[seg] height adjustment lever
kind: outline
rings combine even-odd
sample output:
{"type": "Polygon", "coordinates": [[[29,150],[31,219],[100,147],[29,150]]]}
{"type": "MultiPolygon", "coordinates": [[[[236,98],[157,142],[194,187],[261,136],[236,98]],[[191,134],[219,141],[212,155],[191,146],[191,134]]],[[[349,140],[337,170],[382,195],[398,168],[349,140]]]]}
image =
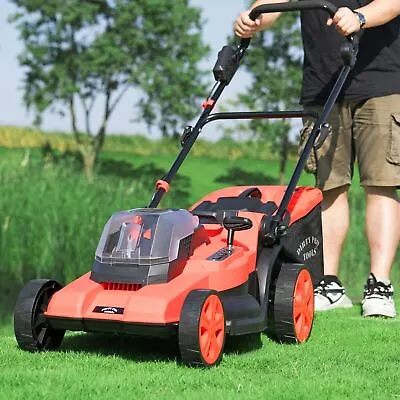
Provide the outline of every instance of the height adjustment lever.
{"type": "Polygon", "coordinates": [[[234,237],[234,233],[237,231],[247,230],[251,228],[253,225],[251,220],[250,219],[238,216],[230,215],[232,216],[226,216],[223,220],[223,224],[224,228],[228,230],[228,236],[227,238],[228,250],[232,251],[233,247],[234,237]]]}

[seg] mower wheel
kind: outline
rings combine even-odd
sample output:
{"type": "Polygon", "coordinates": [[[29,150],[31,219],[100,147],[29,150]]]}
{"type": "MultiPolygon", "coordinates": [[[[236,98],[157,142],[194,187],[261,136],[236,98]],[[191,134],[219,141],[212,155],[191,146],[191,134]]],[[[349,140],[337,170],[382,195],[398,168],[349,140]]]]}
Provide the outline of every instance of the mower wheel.
{"type": "Polygon", "coordinates": [[[314,295],[312,278],[310,272],[306,266],[299,264],[282,263],[279,273],[273,284],[270,292],[273,297],[270,302],[269,319],[271,325],[267,332],[274,339],[282,343],[301,343],[307,341],[311,333],[314,316],[314,295]]]}
{"type": "Polygon", "coordinates": [[[54,350],[60,346],[66,330],[57,330],[52,328],[48,323],[44,315],[50,300],[54,293],[63,288],[59,283],[53,280],[45,280],[37,279],[29,282],[23,287],[18,297],[14,312],[14,326],[15,336],[18,344],[21,349],[33,352],[43,350],[54,350]]]}
{"type": "Polygon", "coordinates": [[[179,325],[179,347],[181,356],[183,363],[191,366],[210,367],[219,363],[222,358],[225,341],[225,330],[226,324],[224,310],[222,302],[217,292],[210,290],[193,290],[188,295],[184,302],[181,313],[179,325]]]}

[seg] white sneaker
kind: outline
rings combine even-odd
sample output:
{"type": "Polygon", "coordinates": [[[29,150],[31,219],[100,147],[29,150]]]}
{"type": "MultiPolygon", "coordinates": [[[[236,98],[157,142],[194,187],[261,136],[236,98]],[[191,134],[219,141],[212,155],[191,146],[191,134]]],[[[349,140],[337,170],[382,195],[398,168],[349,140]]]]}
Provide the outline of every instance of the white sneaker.
{"type": "Polygon", "coordinates": [[[345,294],[345,290],[343,286],[338,281],[334,280],[324,277],[319,283],[317,287],[314,289],[315,311],[327,311],[332,309],[343,308],[350,308],[353,306],[352,302],[349,297],[345,294]]]}
{"type": "Polygon", "coordinates": [[[394,289],[391,283],[387,284],[377,280],[375,276],[371,273],[364,287],[364,298],[362,302],[362,313],[364,317],[379,316],[392,318],[396,316],[395,304],[393,298],[394,289]]]}

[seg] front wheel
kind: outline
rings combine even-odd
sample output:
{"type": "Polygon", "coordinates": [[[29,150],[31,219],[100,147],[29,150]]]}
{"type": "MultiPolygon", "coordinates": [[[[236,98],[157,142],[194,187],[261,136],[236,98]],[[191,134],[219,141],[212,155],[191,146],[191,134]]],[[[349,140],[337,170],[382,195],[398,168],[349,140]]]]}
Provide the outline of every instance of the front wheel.
{"type": "Polygon", "coordinates": [[[193,290],[186,298],[182,308],[179,325],[179,347],[182,360],[185,364],[193,366],[201,366],[210,367],[219,363],[222,358],[225,341],[225,329],[226,325],[224,309],[222,302],[217,292],[209,290],[193,290]]]}
{"type": "Polygon", "coordinates": [[[310,336],[312,330],[314,315],[314,297],[313,284],[311,274],[308,268],[301,264],[296,264],[282,263],[276,280],[272,283],[269,316],[269,320],[272,326],[267,330],[272,338],[282,343],[301,343],[307,341],[310,336]]]}
{"type": "Polygon", "coordinates": [[[18,297],[14,312],[14,326],[15,336],[18,344],[21,349],[33,352],[43,350],[53,350],[60,346],[66,330],[61,330],[53,329],[48,323],[44,315],[51,298],[62,286],[57,282],[53,280],[43,280],[37,279],[29,282],[23,287],[18,297]]]}

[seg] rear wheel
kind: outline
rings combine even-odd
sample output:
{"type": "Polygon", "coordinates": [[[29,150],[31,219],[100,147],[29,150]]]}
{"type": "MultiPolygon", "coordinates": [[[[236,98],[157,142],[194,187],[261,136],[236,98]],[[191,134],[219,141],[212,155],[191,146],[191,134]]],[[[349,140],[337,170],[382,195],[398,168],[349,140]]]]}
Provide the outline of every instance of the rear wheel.
{"type": "Polygon", "coordinates": [[[284,263],[281,267],[277,278],[272,285],[270,292],[270,296],[269,323],[268,334],[276,340],[282,343],[301,343],[307,341],[311,333],[314,316],[314,299],[313,284],[310,272],[306,266],[299,264],[288,264],[284,263]]]}
{"type": "Polygon", "coordinates": [[[50,300],[54,293],[63,288],[59,283],[53,280],[32,280],[23,287],[19,295],[14,312],[14,326],[15,336],[18,344],[21,349],[29,351],[52,350],[60,346],[66,330],[57,330],[50,327],[44,315],[50,300]]]}
{"type": "Polygon", "coordinates": [[[222,358],[225,341],[225,317],[223,305],[216,291],[207,290],[193,290],[187,297],[182,308],[179,326],[179,347],[182,360],[185,364],[196,366],[204,366],[209,367],[218,364],[222,358]]]}

